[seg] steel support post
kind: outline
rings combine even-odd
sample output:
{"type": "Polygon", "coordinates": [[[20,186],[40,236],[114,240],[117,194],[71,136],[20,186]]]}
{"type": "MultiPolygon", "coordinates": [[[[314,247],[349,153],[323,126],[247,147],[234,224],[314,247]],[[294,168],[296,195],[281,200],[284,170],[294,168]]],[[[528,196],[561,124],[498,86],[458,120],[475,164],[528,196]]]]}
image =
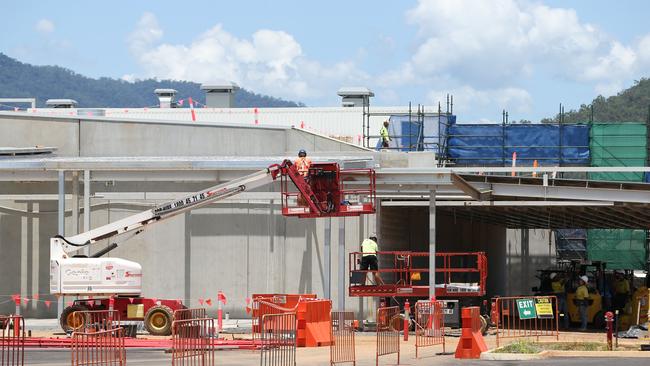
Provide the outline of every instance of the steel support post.
{"type": "Polygon", "coordinates": [[[429,207],[429,295],[430,299],[435,300],[435,290],[436,256],[436,190],[430,190],[429,207]]]}
{"type": "MultiPolygon", "coordinates": [[[[64,236],[65,234],[65,171],[59,171],[58,174],[58,234],[64,236]]],[[[59,296],[57,303],[57,318],[60,318],[62,312],[64,307],[64,300],[63,296],[59,296]]]]}
{"type": "Polygon", "coordinates": [[[338,251],[338,311],[345,311],[346,280],[346,263],[345,226],[345,217],[339,217],[339,238],[338,242],[339,246],[338,251]]]}
{"type": "Polygon", "coordinates": [[[324,268],[325,266],[324,275],[323,286],[324,294],[324,298],[331,299],[331,217],[329,217],[324,220],[325,221],[324,238],[324,268]]]}
{"type": "MultiPolygon", "coordinates": [[[[84,177],[83,186],[84,190],[83,197],[83,231],[85,232],[89,231],[91,227],[90,220],[91,209],[90,206],[90,170],[84,170],[84,177]]],[[[90,249],[88,245],[84,249],[84,254],[88,256],[90,255],[90,249]]]]}

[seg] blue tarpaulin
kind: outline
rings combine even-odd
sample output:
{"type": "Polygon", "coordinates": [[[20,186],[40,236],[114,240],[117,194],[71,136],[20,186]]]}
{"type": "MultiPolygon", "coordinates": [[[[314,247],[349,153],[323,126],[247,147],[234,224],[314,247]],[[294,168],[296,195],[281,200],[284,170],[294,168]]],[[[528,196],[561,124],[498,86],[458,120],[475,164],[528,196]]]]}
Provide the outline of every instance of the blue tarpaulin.
{"type": "MultiPolygon", "coordinates": [[[[429,115],[422,117],[413,114],[410,119],[408,115],[392,115],[389,120],[389,134],[391,141],[388,147],[393,150],[406,151],[429,151],[440,152],[444,151],[444,146],[447,129],[447,124],[455,122],[456,116],[451,115],[429,116],[429,115]]],[[[376,145],[377,149],[381,149],[381,141],[376,145]]]]}
{"type": "Polygon", "coordinates": [[[531,166],[536,159],[539,165],[589,165],[589,125],[561,125],[561,131],[559,125],[540,124],[514,125],[480,124],[454,124],[449,127],[448,147],[449,157],[455,160],[457,165],[511,165],[513,152],[517,152],[517,165],[524,166],[531,166]]]}

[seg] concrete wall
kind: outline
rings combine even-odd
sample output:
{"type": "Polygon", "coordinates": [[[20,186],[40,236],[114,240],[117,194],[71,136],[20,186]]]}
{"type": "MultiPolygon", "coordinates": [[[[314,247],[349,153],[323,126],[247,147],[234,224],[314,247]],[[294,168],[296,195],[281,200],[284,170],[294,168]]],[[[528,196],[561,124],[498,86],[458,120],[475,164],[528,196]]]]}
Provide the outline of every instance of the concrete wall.
{"type": "Polygon", "coordinates": [[[59,116],[21,115],[0,112],[0,146],[22,147],[37,146],[58,147],[58,156],[86,156],[90,157],[115,156],[263,156],[293,154],[300,149],[306,149],[311,152],[357,152],[365,150],[357,146],[302,130],[285,127],[274,127],[231,125],[204,123],[152,121],[134,121],[106,118],[94,118],[86,117],[78,119],[59,116]]]}
{"type": "Polygon", "coordinates": [[[531,288],[540,285],[539,280],[536,278],[537,270],[545,269],[554,265],[556,249],[554,240],[550,230],[545,229],[521,230],[507,229],[507,243],[505,249],[507,253],[506,266],[508,280],[507,285],[507,291],[511,294],[527,294],[531,292],[531,288]]]}
{"type": "MultiPolygon", "coordinates": [[[[161,298],[182,299],[191,306],[199,306],[199,298],[215,299],[219,290],[223,291],[229,299],[225,309],[233,317],[245,317],[245,299],[255,293],[313,293],[324,296],[325,254],[324,249],[324,219],[308,219],[286,218],[280,214],[279,201],[238,201],[233,199],[201,208],[161,223],[124,242],[122,237],[111,239],[121,245],[109,255],[139,262],[144,267],[143,290],[145,296],[161,298]]],[[[0,205],[0,276],[0,313],[14,312],[10,295],[15,294],[30,298],[39,293],[39,301],[23,306],[23,313],[31,317],[54,317],[56,313],[56,301],[49,293],[49,238],[57,233],[56,201],[33,201],[25,202],[3,201],[0,205]],[[53,302],[49,310],[45,304],[45,299],[53,302]]],[[[97,227],[151,207],[155,201],[114,200],[92,199],[91,227],[97,227]]],[[[345,218],[346,253],[357,250],[360,242],[374,227],[374,214],[359,218],[345,218]]],[[[343,279],[338,278],[338,230],[340,219],[336,218],[332,220],[331,250],[332,260],[332,301],[337,305],[339,281],[345,284],[347,294],[347,271],[343,279]]],[[[14,183],[2,183],[0,190],[24,193],[31,191],[27,186],[17,190],[14,183]]],[[[66,234],[72,234],[71,200],[67,199],[66,234]]],[[[358,310],[359,300],[347,298],[347,309],[358,310]]],[[[39,192],[48,184],[47,190],[55,189],[56,183],[36,185],[39,192]]],[[[109,243],[94,244],[91,254],[109,243]]],[[[143,183],[140,188],[146,192],[148,185],[143,183]]],[[[212,315],[216,312],[216,305],[209,310],[212,315]]],[[[84,227],[82,218],[78,227],[84,227]]]]}

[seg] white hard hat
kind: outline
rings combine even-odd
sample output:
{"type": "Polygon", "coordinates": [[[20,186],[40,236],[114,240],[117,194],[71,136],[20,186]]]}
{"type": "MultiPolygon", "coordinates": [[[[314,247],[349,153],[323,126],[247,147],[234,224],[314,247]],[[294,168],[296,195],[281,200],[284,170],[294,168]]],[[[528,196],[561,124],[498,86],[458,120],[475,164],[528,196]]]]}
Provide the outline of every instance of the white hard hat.
{"type": "Polygon", "coordinates": [[[586,283],[590,282],[589,281],[589,278],[585,275],[581,276],[580,279],[586,283]]]}
{"type": "Polygon", "coordinates": [[[553,273],[550,274],[549,277],[552,281],[556,276],[557,274],[553,272],[553,273]]]}

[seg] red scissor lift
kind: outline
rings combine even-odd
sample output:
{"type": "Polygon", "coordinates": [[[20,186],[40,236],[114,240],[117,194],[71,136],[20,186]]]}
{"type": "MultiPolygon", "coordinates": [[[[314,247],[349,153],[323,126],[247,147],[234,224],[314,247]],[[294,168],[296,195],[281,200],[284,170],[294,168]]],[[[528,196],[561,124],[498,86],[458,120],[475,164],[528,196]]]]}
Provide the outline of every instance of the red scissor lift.
{"type": "Polygon", "coordinates": [[[375,171],[371,169],[341,169],[338,163],[332,162],[325,163],[313,163],[309,169],[306,178],[299,174],[294,165],[285,166],[281,172],[282,212],[283,216],[294,216],[302,218],[357,216],[364,214],[371,214],[375,212],[375,171]],[[353,182],[357,187],[363,185],[362,188],[345,188],[353,182]]]}
{"type": "MultiPolygon", "coordinates": [[[[428,298],[429,294],[428,279],[422,275],[429,272],[429,252],[393,251],[382,251],[377,253],[379,264],[379,272],[385,284],[381,285],[366,284],[367,273],[376,271],[360,270],[362,253],[358,252],[350,253],[349,257],[350,279],[349,296],[363,297],[367,296],[380,297],[411,297],[428,298]]],[[[487,265],[487,259],[484,252],[458,252],[456,253],[436,253],[436,267],[437,281],[442,274],[443,282],[436,284],[436,297],[443,298],[472,297],[481,297],[486,295],[487,265]]]]}

